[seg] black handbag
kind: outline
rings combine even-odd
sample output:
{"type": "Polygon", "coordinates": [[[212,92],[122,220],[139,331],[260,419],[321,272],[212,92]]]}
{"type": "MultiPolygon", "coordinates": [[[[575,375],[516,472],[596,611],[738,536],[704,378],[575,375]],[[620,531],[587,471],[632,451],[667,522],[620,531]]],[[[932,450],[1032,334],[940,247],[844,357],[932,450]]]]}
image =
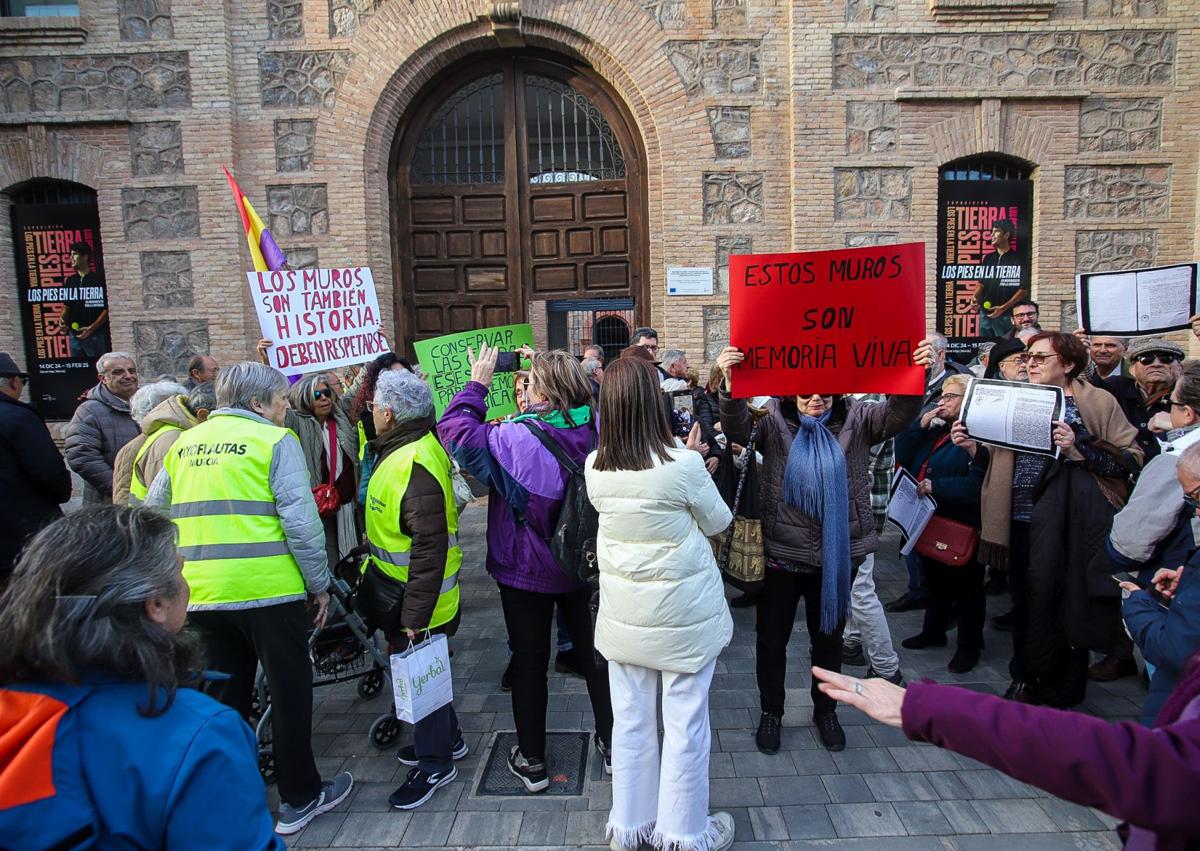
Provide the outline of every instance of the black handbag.
{"type": "Polygon", "coordinates": [[[372,560],[368,560],[361,581],[358,586],[355,597],[357,609],[373,632],[376,629],[382,630],[386,636],[399,630],[405,589],[405,584],[384,573],[372,560]]]}

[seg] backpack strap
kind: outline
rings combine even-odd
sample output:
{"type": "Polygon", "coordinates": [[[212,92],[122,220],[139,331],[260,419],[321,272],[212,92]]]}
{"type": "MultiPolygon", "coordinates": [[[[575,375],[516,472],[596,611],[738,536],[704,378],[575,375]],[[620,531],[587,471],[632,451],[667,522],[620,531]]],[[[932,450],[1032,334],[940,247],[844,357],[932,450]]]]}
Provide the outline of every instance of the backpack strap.
{"type": "MultiPolygon", "coordinates": [[[[545,448],[555,457],[559,464],[572,474],[579,474],[583,472],[581,467],[569,457],[555,441],[531,420],[521,420],[520,422],[528,428],[545,448]]],[[[591,447],[593,432],[589,427],[589,452],[591,447]]]]}

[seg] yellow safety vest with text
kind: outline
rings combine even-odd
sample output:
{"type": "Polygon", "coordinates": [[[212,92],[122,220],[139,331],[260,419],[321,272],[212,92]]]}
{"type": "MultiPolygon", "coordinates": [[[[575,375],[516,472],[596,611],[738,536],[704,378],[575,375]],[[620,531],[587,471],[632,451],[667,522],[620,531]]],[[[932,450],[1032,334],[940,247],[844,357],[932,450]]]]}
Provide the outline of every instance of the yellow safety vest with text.
{"type": "Polygon", "coordinates": [[[132,467],[132,475],[129,493],[130,497],[129,504],[133,506],[141,505],[145,500],[150,485],[144,481],[139,468],[146,453],[152,445],[166,433],[171,430],[183,431],[178,425],[164,424],[147,437],[135,455],[132,467]]]}
{"type": "Polygon", "coordinates": [[[171,479],[171,515],[179,531],[178,548],[185,561],[183,573],[191,588],[189,610],[240,608],[235,604],[301,598],[306,593],[302,573],[288,545],[270,485],[270,468],[275,446],[293,432],[287,429],[232,414],[215,415],[183,433],[168,452],[164,465],[171,479]]]}
{"type": "Polygon", "coordinates": [[[395,450],[377,465],[369,481],[365,511],[370,560],[380,571],[402,584],[408,581],[412,539],[400,529],[400,505],[411,479],[413,463],[419,464],[437,480],[443,492],[449,538],[449,544],[440,593],[430,623],[425,625],[404,624],[407,628],[418,629],[434,628],[452,621],[459,608],[459,572],[463,554],[458,543],[459,518],[453,494],[450,459],[431,431],[421,438],[395,450]]]}

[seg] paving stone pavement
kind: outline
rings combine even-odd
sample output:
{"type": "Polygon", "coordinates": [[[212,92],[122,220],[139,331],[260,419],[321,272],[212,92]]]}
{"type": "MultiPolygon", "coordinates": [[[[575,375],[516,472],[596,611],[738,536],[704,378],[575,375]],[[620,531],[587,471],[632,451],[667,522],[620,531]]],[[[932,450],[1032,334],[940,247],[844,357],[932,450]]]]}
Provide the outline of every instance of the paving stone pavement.
{"type": "MultiPolygon", "coordinates": [[[[1119,848],[1110,816],[1060,800],[963,757],[906,739],[900,731],[879,725],[857,710],[841,707],[838,715],[847,732],[847,750],[832,755],[820,746],[811,722],[807,634],[801,618],[790,643],[782,752],[772,757],[758,753],[752,739],[759,715],[754,673],[754,611],[734,609],[735,638],[719,659],[710,696],[712,723],[711,806],[732,812],[738,833],[734,849],[795,851],[812,848],[961,851],[1119,848]]],[[[323,775],[352,770],[356,788],[346,803],[287,840],[295,848],[608,848],[603,837],[612,788],[592,753],[582,797],[477,797],[473,794],[494,732],[514,729],[510,698],[497,686],[506,661],[506,636],[496,587],[484,570],[486,503],[480,499],[463,514],[462,626],[452,642],[455,704],[471,754],[456,764],[460,776],[416,812],[390,810],[386,798],[407,775],[392,749],[380,753],[366,735],[372,720],[391,707],[386,695],[360,700],[352,682],[315,690],[314,746],[323,775]]],[[[998,694],[1007,686],[1008,637],[988,624],[983,662],[967,675],[953,675],[944,668],[954,648],[900,652],[907,680],[927,677],[998,694]]],[[[548,729],[592,730],[592,717],[583,681],[551,672],[548,729]]],[[[1137,717],[1145,691],[1138,681],[1128,678],[1112,684],[1091,684],[1083,710],[1112,720],[1137,717]]],[[[902,593],[907,580],[894,534],[887,533],[875,569],[881,597],[886,602],[902,593]]],[[[920,611],[888,616],[896,643],[920,630],[920,611]]],[[[1007,597],[988,597],[989,617],[1007,609],[1007,597]]]]}

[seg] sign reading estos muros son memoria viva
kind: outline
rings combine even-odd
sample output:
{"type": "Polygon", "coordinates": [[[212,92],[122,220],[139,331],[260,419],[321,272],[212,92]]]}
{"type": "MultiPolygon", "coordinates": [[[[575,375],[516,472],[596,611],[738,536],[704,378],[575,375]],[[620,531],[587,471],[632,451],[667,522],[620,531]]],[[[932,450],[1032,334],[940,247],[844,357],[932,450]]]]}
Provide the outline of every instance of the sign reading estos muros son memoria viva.
{"type": "Polygon", "coordinates": [[[923,242],[863,248],[764,255],[731,255],[729,271],[731,345],[743,350],[746,359],[731,372],[735,397],[812,393],[833,394],[861,392],[920,394],[924,391],[924,369],[912,364],[913,351],[925,335],[923,242]]]}

